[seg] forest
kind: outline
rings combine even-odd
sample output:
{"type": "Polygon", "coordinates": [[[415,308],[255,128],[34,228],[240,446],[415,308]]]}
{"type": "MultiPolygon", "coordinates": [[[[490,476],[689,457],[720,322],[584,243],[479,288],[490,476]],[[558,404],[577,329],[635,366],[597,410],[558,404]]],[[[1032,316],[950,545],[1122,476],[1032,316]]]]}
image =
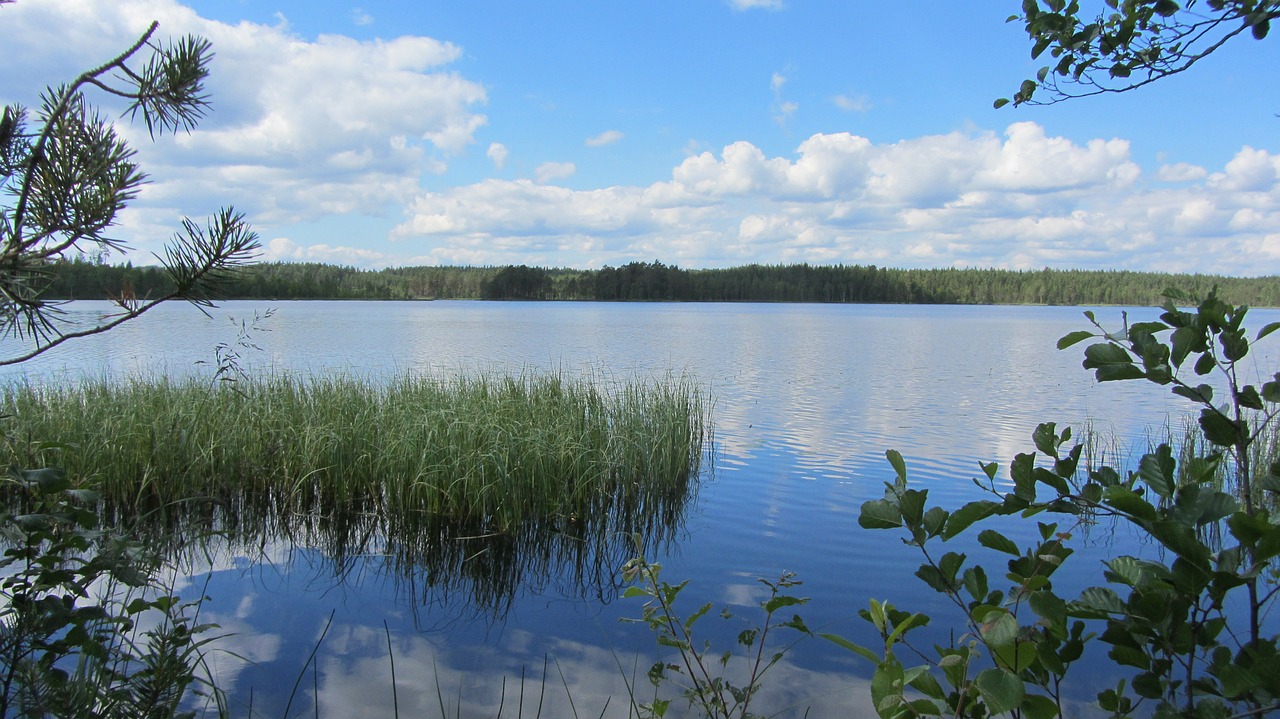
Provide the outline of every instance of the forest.
{"type": "MultiPolygon", "coordinates": [[[[655,261],[589,270],[519,266],[481,267],[427,266],[370,270],[316,263],[258,263],[242,268],[220,288],[224,299],[300,299],[397,300],[420,299],[862,303],[1109,305],[1141,306],[1158,304],[1165,289],[1173,286],[1196,296],[1216,287],[1241,305],[1280,307],[1280,276],[1247,278],[1194,274],[1149,273],[1115,270],[892,269],[870,265],[751,265],[721,269],[685,269],[655,261]]],[[[169,290],[167,277],[159,267],[110,264],[80,257],[55,261],[49,268],[44,299],[102,299],[161,296],[169,290]]]]}

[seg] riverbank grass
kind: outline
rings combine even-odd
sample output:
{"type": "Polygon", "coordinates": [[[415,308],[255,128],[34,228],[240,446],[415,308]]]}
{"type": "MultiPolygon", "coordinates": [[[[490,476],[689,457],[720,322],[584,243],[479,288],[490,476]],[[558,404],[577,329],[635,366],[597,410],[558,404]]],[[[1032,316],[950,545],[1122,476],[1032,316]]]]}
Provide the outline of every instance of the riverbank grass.
{"type": "Polygon", "coordinates": [[[110,519],[121,520],[205,499],[229,530],[241,519],[240,510],[252,506],[256,516],[266,506],[278,517],[348,512],[375,513],[413,525],[443,521],[476,530],[499,533],[515,531],[525,522],[551,519],[570,523],[594,513],[666,511],[668,502],[682,501],[699,469],[708,411],[706,400],[692,383],[682,378],[611,381],[552,373],[517,376],[469,376],[444,379],[407,375],[383,382],[344,376],[302,378],[284,375],[237,382],[233,388],[203,381],[160,378],[89,382],[67,386],[9,385],[3,395],[9,461],[24,466],[59,466],[99,490],[110,519]]]}

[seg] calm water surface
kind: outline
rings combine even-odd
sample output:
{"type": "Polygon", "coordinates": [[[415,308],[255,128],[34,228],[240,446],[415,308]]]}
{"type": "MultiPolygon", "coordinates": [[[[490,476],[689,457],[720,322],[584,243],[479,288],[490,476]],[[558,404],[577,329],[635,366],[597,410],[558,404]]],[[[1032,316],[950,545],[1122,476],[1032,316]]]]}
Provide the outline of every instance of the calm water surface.
{"type": "MultiPolygon", "coordinates": [[[[659,559],[669,580],[689,579],[688,605],[711,601],[748,611],[763,595],[756,578],[797,571],[812,602],[801,612],[811,627],[873,643],[856,614],[872,596],[938,615],[947,609],[911,575],[920,560],[891,533],[858,529],[859,505],[880,495],[891,474],[883,451],[896,447],[933,502],[952,507],[975,497],[976,464],[1031,450],[1030,433],[1041,420],[1081,426],[1088,421],[1128,443],[1142,444],[1144,426],[1162,424],[1180,406],[1155,387],[1135,382],[1098,386],[1080,366],[1082,346],[1059,353],[1054,344],[1064,333],[1088,327],[1081,308],[831,305],[510,303],[440,302],[229,302],[208,317],[188,306],[170,304],[104,335],[78,341],[0,376],[10,381],[55,382],[161,373],[208,376],[216,344],[236,342],[239,325],[273,308],[240,360],[250,372],[342,373],[375,378],[404,372],[433,373],[561,371],[610,379],[678,375],[695,379],[713,398],[714,439],[703,483],[676,540],[659,559]]],[[[543,716],[626,716],[626,682],[636,680],[643,699],[655,647],[650,634],[617,618],[640,615],[639,600],[616,600],[616,585],[583,592],[550,573],[521,587],[511,610],[500,618],[479,610],[463,591],[428,590],[390,571],[379,557],[360,558],[340,578],[315,548],[274,546],[252,556],[230,551],[214,554],[213,566],[193,567],[183,593],[209,595],[202,616],[232,634],[222,644],[230,653],[215,657],[220,683],[230,691],[234,713],[282,717],[297,681],[289,715],[392,716],[391,653],[401,716],[438,716],[441,694],[449,715],[514,715],[523,675],[526,717],[547,672],[543,716]],[[323,633],[314,665],[306,661],[323,633]]],[[[813,708],[811,716],[846,716],[850,704],[869,710],[865,663],[818,639],[797,644],[767,682],[760,710],[813,708]]],[[[1134,539],[1098,526],[1077,540],[1076,571],[1092,572],[1108,553],[1133,550],[1134,539]]],[[[704,618],[716,646],[726,648],[742,626],[704,618]]],[[[108,309],[106,304],[76,303],[71,310],[87,317],[108,309]]],[[[1280,311],[1253,311],[1251,327],[1280,319],[1280,311]]],[[[1119,326],[1121,309],[1096,309],[1105,326],[1119,326]]],[[[1156,310],[1137,309],[1130,319],[1155,318],[1156,310]]],[[[1273,351],[1258,374],[1274,372],[1273,351]]]]}

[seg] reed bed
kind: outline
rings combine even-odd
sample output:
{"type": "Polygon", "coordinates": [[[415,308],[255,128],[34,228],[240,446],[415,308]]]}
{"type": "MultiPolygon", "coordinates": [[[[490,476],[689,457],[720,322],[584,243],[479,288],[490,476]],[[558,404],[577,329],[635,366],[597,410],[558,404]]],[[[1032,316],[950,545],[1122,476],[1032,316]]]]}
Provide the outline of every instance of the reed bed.
{"type": "Polygon", "coordinates": [[[378,534],[411,542],[427,528],[492,535],[517,535],[531,526],[582,527],[601,517],[626,518],[609,524],[609,531],[632,531],[636,518],[667,516],[682,509],[699,468],[707,425],[707,403],[693,383],[682,379],[608,381],[550,373],[519,376],[469,376],[444,379],[407,375],[383,382],[344,376],[313,377],[274,376],[238,382],[233,389],[196,380],[146,379],[89,382],[71,386],[9,386],[3,393],[9,461],[25,466],[59,465],[100,491],[107,520],[126,523],[133,517],[206,511],[219,532],[282,522],[284,527],[325,525],[337,545],[345,531],[353,541],[368,533],[372,517],[378,534]],[[47,447],[42,440],[57,440],[63,447],[47,447]]]}
{"type": "MultiPolygon", "coordinates": [[[[1238,467],[1231,453],[1208,443],[1199,427],[1196,415],[1187,415],[1180,418],[1169,418],[1163,426],[1148,430],[1146,436],[1127,447],[1119,439],[1114,428],[1106,428],[1092,422],[1086,424],[1078,439],[1084,446],[1082,468],[1086,471],[1108,464],[1121,468],[1134,469],[1141,454],[1154,451],[1159,444],[1169,444],[1177,461],[1176,483],[1179,487],[1195,481],[1208,482],[1213,489],[1239,494],[1241,490],[1238,467]],[[1221,454],[1221,461],[1214,465],[1203,459],[1215,454],[1221,454]]],[[[1265,477],[1273,464],[1280,461],[1280,422],[1271,422],[1260,430],[1254,429],[1255,439],[1249,450],[1249,462],[1254,480],[1254,504],[1273,501],[1259,486],[1258,478],[1265,477]]]]}

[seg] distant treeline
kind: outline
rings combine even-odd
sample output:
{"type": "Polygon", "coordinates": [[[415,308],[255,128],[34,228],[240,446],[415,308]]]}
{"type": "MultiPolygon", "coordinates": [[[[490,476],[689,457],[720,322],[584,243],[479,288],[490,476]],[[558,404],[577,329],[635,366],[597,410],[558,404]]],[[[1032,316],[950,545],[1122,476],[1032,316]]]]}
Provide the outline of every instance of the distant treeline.
{"type": "MultiPolygon", "coordinates": [[[[1280,307],[1280,276],[1251,278],[1117,271],[1065,270],[1014,271],[991,269],[892,269],[873,266],[749,265],[735,268],[690,270],[664,264],[634,262],[621,266],[590,270],[517,266],[489,267],[407,267],[375,271],[314,263],[263,263],[246,268],[225,285],[226,299],[439,299],[875,303],[964,304],[1158,305],[1162,291],[1171,286],[1201,295],[1217,284],[1223,297],[1236,304],[1280,307]]],[[[47,297],[59,299],[104,299],[131,293],[138,297],[157,296],[168,290],[168,282],[160,268],[110,265],[75,258],[55,264],[47,297]]]]}

